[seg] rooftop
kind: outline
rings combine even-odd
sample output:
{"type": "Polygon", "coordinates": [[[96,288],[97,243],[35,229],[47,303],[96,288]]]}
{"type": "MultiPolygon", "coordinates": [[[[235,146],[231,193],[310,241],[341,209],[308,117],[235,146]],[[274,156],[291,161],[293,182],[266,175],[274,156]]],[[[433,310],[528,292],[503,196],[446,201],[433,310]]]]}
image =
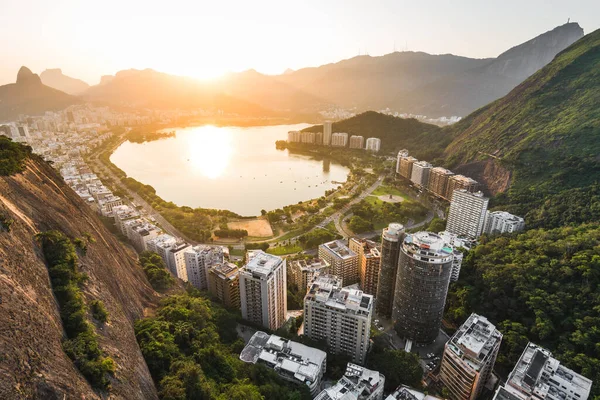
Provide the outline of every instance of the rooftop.
{"type": "Polygon", "coordinates": [[[342,311],[352,311],[356,313],[369,313],[373,305],[373,295],[364,294],[361,290],[350,287],[341,288],[341,278],[334,275],[322,275],[313,281],[304,301],[312,301],[324,304],[328,307],[342,311]]]}
{"type": "Polygon", "coordinates": [[[322,259],[316,258],[305,260],[303,259],[299,260],[295,260],[291,262],[292,266],[299,268],[302,271],[317,271],[329,267],[329,263],[322,259]]]}
{"type": "Polygon", "coordinates": [[[283,259],[280,257],[266,253],[259,250],[254,252],[252,258],[248,262],[243,268],[244,271],[246,271],[259,278],[268,276],[272,273],[283,263],[283,259]]]}
{"type": "Polygon", "coordinates": [[[222,262],[224,263],[217,264],[211,268],[211,272],[212,271],[217,274],[219,278],[224,280],[227,279],[231,280],[235,279],[238,275],[239,271],[238,267],[234,264],[227,262],[222,262]]]}
{"type": "Polygon", "coordinates": [[[404,227],[402,224],[398,223],[390,223],[388,227],[384,229],[382,234],[384,239],[388,241],[397,242],[400,238],[401,235],[404,231],[404,227]]]}
{"type": "Polygon", "coordinates": [[[403,246],[403,250],[413,258],[432,263],[444,263],[451,260],[453,256],[453,249],[451,245],[439,235],[431,232],[422,231],[412,234],[407,234],[404,239],[403,246]]]}
{"type": "Polygon", "coordinates": [[[317,381],[324,371],[322,369],[323,364],[326,359],[326,353],[318,349],[285,339],[275,335],[270,335],[261,331],[257,331],[246,345],[240,354],[240,359],[245,362],[255,364],[259,362],[266,364],[278,372],[289,375],[293,375],[294,379],[301,383],[317,381]]]}
{"type": "Polygon", "coordinates": [[[461,326],[448,342],[446,346],[458,356],[474,370],[479,370],[483,363],[495,354],[493,350],[499,345],[503,335],[486,318],[473,313],[461,326]]]}
{"type": "Polygon", "coordinates": [[[344,259],[349,259],[358,255],[351,250],[350,250],[348,246],[341,240],[337,240],[319,245],[323,247],[330,250],[332,252],[338,257],[344,259]]]}
{"type": "Polygon", "coordinates": [[[385,400],[441,400],[434,396],[428,395],[410,387],[402,385],[396,389],[393,393],[388,396],[385,400]]]}
{"type": "Polygon", "coordinates": [[[348,363],[344,376],[333,386],[324,390],[318,394],[315,400],[356,400],[361,399],[361,395],[365,391],[370,394],[380,387],[383,387],[385,380],[385,376],[377,371],[370,370],[355,364],[348,363]]]}

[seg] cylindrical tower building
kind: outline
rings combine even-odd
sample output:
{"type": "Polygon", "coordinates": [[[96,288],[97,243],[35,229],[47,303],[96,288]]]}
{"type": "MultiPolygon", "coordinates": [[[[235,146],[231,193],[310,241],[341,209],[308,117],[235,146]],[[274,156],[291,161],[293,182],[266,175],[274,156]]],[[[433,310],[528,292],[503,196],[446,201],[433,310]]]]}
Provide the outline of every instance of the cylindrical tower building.
{"type": "Polygon", "coordinates": [[[404,225],[397,223],[391,223],[388,227],[383,230],[380,267],[376,298],[376,312],[379,316],[391,318],[392,314],[393,305],[400,248],[404,235],[404,225]]]}
{"type": "Polygon", "coordinates": [[[418,233],[406,235],[401,246],[396,280],[393,313],[396,330],[401,337],[405,337],[419,343],[429,343],[435,341],[440,328],[452,271],[453,257],[453,248],[438,235],[430,232],[418,232],[418,233]]]}

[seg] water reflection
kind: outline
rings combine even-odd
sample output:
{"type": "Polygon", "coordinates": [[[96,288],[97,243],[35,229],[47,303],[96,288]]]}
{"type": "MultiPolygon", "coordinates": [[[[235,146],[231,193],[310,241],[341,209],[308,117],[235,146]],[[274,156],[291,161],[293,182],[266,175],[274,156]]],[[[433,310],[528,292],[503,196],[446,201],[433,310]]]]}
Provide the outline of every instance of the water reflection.
{"type": "Polygon", "coordinates": [[[233,151],[233,147],[231,141],[231,133],[226,130],[220,130],[213,126],[203,126],[197,128],[194,135],[188,135],[186,138],[188,142],[188,158],[194,170],[199,171],[201,174],[210,179],[215,179],[223,175],[226,171],[232,157],[233,151]]]}

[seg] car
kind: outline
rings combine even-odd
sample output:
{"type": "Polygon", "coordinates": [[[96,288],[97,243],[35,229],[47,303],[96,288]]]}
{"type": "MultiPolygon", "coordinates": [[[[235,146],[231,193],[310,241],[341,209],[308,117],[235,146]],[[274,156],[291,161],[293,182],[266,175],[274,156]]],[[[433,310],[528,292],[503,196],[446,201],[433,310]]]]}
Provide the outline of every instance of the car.
{"type": "Polygon", "coordinates": [[[384,329],[384,327],[382,326],[378,328],[379,331],[383,331],[384,329]]]}
{"type": "Polygon", "coordinates": [[[380,322],[378,321],[380,320],[376,319],[373,321],[377,324],[380,322]]]}

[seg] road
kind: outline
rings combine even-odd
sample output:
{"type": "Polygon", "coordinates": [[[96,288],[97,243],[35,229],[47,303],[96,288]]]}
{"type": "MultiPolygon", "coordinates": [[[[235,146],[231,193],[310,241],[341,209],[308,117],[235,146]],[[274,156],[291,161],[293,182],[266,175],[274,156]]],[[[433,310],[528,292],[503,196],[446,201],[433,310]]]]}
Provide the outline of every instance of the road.
{"type": "MultiPolygon", "coordinates": [[[[120,178],[115,175],[112,171],[99,160],[99,152],[92,152],[88,158],[88,161],[93,165],[90,165],[94,171],[101,171],[113,181],[117,187],[133,199],[137,206],[141,206],[148,217],[153,217],[158,225],[167,233],[173,236],[182,238],[191,244],[197,244],[197,242],[191,240],[173,226],[169,222],[138,194],[132,191],[123,184],[120,178]]],[[[123,142],[119,139],[112,148],[108,150],[111,153],[123,142]]]]}

